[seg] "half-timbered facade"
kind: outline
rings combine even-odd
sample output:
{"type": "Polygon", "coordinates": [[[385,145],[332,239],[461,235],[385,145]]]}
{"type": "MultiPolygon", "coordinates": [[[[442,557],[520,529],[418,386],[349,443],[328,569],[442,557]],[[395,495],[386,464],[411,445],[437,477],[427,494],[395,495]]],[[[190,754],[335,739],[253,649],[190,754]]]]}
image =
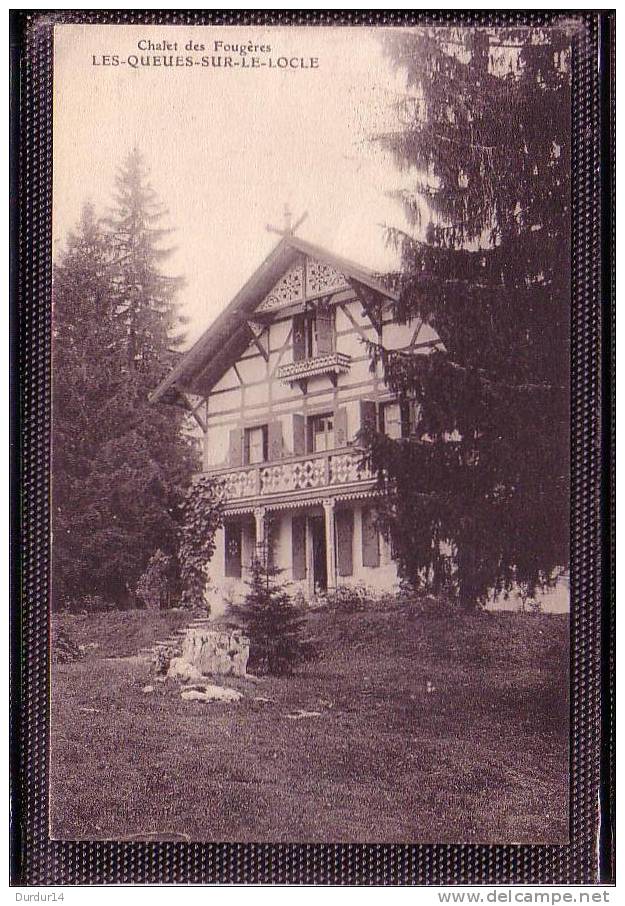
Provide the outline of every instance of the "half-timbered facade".
{"type": "Polygon", "coordinates": [[[211,563],[210,604],[218,613],[223,601],[240,595],[259,544],[270,549],[274,564],[308,596],[345,584],[360,582],[377,589],[391,588],[398,577],[388,544],[377,532],[375,479],[364,466],[357,440],[360,429],[369,421],[396,438],[411,431],[411,413],[387,390],[380,367],[372,368],[365,341],[381,342],[388,348],[409,348],[425,355],[439,342],[432,330],[420,322],[398,325],[393,318],[395,296],[365,268],[335,256],[287,233],[233,300],[151,396],[154,403],[164,398],[185,404],[203,430],[203,470],[223,479],[226,505],[225,526],[218,534],[216,551],[211,563]]]}

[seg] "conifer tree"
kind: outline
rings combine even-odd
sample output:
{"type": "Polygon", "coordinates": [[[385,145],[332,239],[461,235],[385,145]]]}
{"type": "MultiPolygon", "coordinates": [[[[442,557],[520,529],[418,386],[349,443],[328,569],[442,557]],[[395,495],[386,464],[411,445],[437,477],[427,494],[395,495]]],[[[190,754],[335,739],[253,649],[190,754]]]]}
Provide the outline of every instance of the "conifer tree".
{"type": "Polygon", "coordinates": [[[98,534],[100,524],[99,499],[93,495],[91,481],[94,465],[103,439],[117,431],[117,413],[112,402],[121,389],[123,361],[125,357],[124,338],[114,312],[110,243],[97,222],[93,206],[85,205],[76,232],[69,235],[64,252],[55,266],[53,282],[53,328],[52,511],[53,544],[52,593],[53,605],[57,607],[87,594],[97,594],[100,590],[92,579],[98,564],[90,558],[89,540],[98,534]]]}
{"type": "Polygon", "coordinates": [[[288,674],[299,663],[312,657],[314,652],[312,643],[304,638],[306,617],[293,601],[284,584],[279,581],[279,569],[257,557],[253,560],[248,584],[249,590],[242,602],[230,604],[229,614],[243,627],[250,638],[250,663],[255,670],[276,675],[288,674]]]}
{"type": "Polygon", "coordinates": [[[56,448],[53,477],[56,489],[54,534],[58,571],[59,603],[94,597],[118,606],[134,605],[137,582],[158,549],[170,564],[174,595],[179,577],[177,550],[182,501],[198,461],[194,444],[185,431],[184,411],[171,405],[150,406],[148,396],[172,365],[172,351],[182,340],[175,296],[182,282],[161,274],[160,265],[169,252],[159,247],[166,232],[158,226],[163,213],[149,184],[141,156],[134,151],[119,172],[115,206],[102,231],[90,210],[77,239],[71,239],[55,273],[54,443],[56,448]],[[75,472],[67,468],[66,461],[76,460],[75,472]]]}
{"type": "Polygon", "coordinates": [[[168,276],[161,272],[161,266],[173,252],[173,248],[162,248],[162,241],[172,232],[161,225],[167,212],[149,181],[149,174],[141,152],[135,147],[119,169],[115,182],[114,203],[110,214],[104,221],[109,231],[116,263],[115,274],[118,315],[125,325],[127,333],[127,350],[129,367],[145,375],[158,374],[171,365],[171,351],[179,347],[185,338],[180,329],[185,320],[180,316],[176,296],[184,282],[181,278],[168,276]]]}
{"type": "Polygon", "coordinates": [[[156,549],[171,557],[173,582],[177,578],[177,546],[182,503],[193,472],[198,468],[198,457],[191,438],[185,432],[184,410],[174,405],[151,406],[149,395],[171,367],[184,337],[176,296],[184,281],[161,273],[161,266],[174,249],[161,247],[163,239],[171,232],[160,225],[166,213],[149,181],[148,170],[138,149],[131,151],[117,174],[113,209],[104,221],[112,250],[115,313],[125,340],[124,382],[115,402],[122,429],[103,444],[96,466],[99,487],[112,486],[105,498],[107,509],[105,518],[112,530],[109,537],[114,551],[109,570],[109,584],[114,587],[117,600],[133,601],[137,581],[156,549]]]}
{"type": "Polygon", "coordinates": [[[388,492],[381,519],[393,538],[403,575],[414,583],[439,584],[450,575],[462,602],[469,607],[516,584],[528,598],[551,581],[568,562],[569,412],[570,49],[568,35],[555,29],[428,28],[391,34],[386,51],[405,80],[405,92],[396,105],[397,127],[375,138],[391,152],[406,181],[397,195],[411,228],[389,230],[389,237],[401,252],[398,315],[430,322],[444,343],[444,350],[424,356],[372,347],[372,354],[383,361],[387,383],[408,404],[414,405],[417,415],[412,438],[398,441],[370,435],[371,458],[388,492]]]}

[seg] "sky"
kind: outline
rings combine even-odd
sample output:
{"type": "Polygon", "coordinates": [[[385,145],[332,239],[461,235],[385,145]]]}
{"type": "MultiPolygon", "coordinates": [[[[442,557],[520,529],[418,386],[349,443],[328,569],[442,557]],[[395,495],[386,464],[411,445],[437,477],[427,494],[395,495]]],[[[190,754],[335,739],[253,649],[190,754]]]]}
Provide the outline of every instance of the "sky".
{"type": "Polygon", "coordinates": [[[296,218],[308,212],[298,235],[378,271],[395,266],[397,259],[384,245],[383,223],[404,224],[400,208],[387,194],[401,182],[393,164],[367,138],[388,123],[390,101],[403,89],[401,74],[394,73],[383,54],[378,29],[151,26],[93,26],[55,25],[54,114],[54,229],[55,255],[62,249],[67,233],[77,224],[84,201],[91,201],[102,214],[110,204],[116,168],[135,145],[141,150],[151,171],[151,182],[167,209],[174,253],[167,261],[167,271],[187,280],[179,300],[188,318],[187,339],[190,344],[220,312],[280,238],[266,230],[267,223],[282,227],[285,204],[296,218]],[[202,58],[230,57],[240,63],[242,55],[223,46],[249,44],[267,48],[244,55],[269,65],[254,68],[203,66],[202,58]],[[140,64],[150,57],[192,57],[193,66],[157,67],[140,64]],[[276,68],[280,58],[318,62],[314,68],[276,68]],[[188,42],[204,45],[205,51],[185,51],[188,42]]]}

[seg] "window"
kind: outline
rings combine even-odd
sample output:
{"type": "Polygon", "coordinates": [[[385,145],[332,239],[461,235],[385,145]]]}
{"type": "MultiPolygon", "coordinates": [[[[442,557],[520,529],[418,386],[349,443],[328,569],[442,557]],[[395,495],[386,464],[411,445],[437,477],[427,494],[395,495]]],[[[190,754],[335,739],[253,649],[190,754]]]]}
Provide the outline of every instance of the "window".
{"type": "Polygon", "coordinates": [[[225,577],[240,578],[242,569],[242,526],[240,522],[236,521],[226,521],[224,529],[225,541],[224,549],[225,557],[225,577]]]}
{"type": "Polygon", "coordinates": [[[319,304],[316,308],[295,316],[293,320],[293,337],[294,361],[315,358],[330,353],[334,351],[334,335],[335,329],[334,325],[335,315],[334,309],[326,305],[319,304]]]}
{"type": "Polygon", "coordinates": [[[268,425],[264,425],[255,427],[246,428],[244,434],[244,464],[249,465],[266,461],[268,457],[268,425]]]}
{"type": "Polygon", "coordinates": [[[334,416],[332,412],[314,416],[309,419],[309,452],[315,452],[326,451],[334,449],[334,416]]]}
{"type": "Polygon", "coordinates": [[[391,439],[400,439],[402,436],[402,428],[401,407],[399,402],[389,402],[382,405],[382,429],[384,434],[391,439]]]}
{"type": "Polygon", "coordinates": [[[383,433],[392,439],[408,438],[410,435],[415,433],[417,422],[418,408],[414,400],[403,400],[401,401],[394,401],[383,404],[381,408],[381,426],[383,433]]]}

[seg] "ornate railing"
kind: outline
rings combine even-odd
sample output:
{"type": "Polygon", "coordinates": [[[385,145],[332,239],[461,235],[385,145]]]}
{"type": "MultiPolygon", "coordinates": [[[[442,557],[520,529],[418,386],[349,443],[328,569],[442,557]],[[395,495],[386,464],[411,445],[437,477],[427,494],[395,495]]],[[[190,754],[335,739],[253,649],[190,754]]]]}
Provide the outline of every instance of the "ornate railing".
{"type": "Polygon", "coordinates": [[[346,353],[334,352],[317,356],[313,358],[299,360],[279,366],[277,370],[277,377],[285,383],[292,384],[299,380],[326,374],[336,374],[349,372],[352,357],[346,353]]]}
{"type": "Polygon", "coordinates": [[[373,479],[373,475],[363,462],[363,451],[356,448],[344,448],[339,450],[314,454],[230,470],[220,470],[210,473],[223,482],[224,496],[227,500],[237,500],[255,497],[267,497],[297,491],[308,491],[316,489],[332,488],[373,479]]]}

